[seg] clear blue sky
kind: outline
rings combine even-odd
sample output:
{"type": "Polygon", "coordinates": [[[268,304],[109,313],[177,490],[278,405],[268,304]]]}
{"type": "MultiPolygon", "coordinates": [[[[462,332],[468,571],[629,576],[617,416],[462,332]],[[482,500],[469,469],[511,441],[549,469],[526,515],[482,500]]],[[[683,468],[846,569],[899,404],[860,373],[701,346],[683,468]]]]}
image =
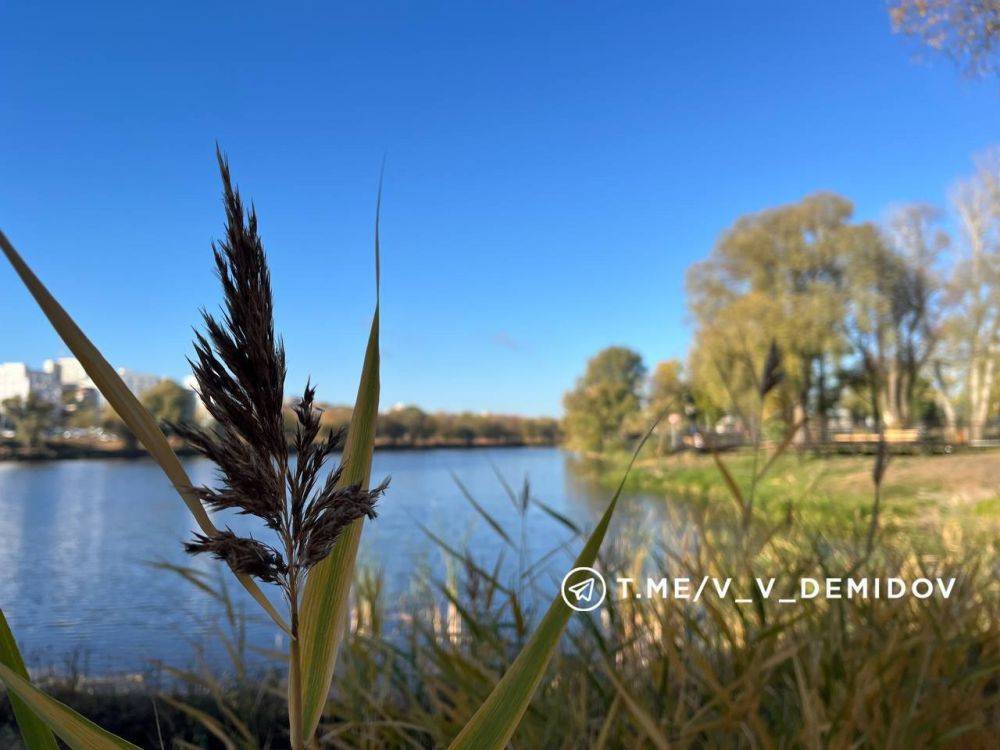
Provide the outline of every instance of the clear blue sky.
{"type": "MultiPolygon", "coordinates": [[[[384,316],[383,404],[405,401],[435,408],[558,414],[561,396],[594,351],[613,343],[636,347],[649,362],[686,353],[688,340],[682,274],[737,216],[828,188],[854,199],[861,218],[877,218],[895,201],[945,202],[949,183],[969,169],[971,154],[1000,139],[1000,94],[995,81],[967,81],[945,60],[914,63],[915,44],[891,34],[883,4],[872,2],[698,3],[379,3],[332,7],[328,3],[147,4],[63,4],[60,10],[7,2],[0,9],[0,226],[114,364],[182,378],[197,307],[219,301],[208,249],[223,227],[213,143],[224,145],[243,193],[256,202],[273,268],[279,325],[287,342],[293,389],[311,373],[326,401],[352,400],[373,299],[371,225],[378,168],[387,155],[383,234],[384,316]]],[[[6,265],[0,267],[0,360],[40,361],[66,351],[6,265]]]]}

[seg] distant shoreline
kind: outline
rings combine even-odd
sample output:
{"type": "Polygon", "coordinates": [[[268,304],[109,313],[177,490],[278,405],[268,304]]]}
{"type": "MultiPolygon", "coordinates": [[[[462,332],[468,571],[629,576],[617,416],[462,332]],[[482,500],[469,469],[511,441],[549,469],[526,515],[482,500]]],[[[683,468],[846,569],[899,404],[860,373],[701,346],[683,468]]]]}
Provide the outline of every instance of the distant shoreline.
{"type": "MultiPolygon", "coordinates": [[[[117,459],[129,460],[149,457],[148,452],[141,448],[102,448],[77,446],[58,445],[35,451],[0,448],[0,463],[9,462],[27,463],[69,460],[117,459]]],[[[557,442],[501,441],[479,441],[475,442],[455,441],[439,441],[416,443],[397,443],[376,441],[376,451],[422,451],[440,449],[528,448],[559,447],[557,442]]],[[[200,455],[193,448],[185,447],[174,447],[175,453],[181,457],[196,457],[200,455]]]]}

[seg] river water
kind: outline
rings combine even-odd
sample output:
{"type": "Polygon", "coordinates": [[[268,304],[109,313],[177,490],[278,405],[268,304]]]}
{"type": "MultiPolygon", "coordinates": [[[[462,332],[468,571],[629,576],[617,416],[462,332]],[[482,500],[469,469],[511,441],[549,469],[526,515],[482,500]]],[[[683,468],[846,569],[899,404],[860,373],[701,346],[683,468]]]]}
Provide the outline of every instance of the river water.
{"type": "MultiPolygon", "coordinates": [[[[191,664],[194,643],[208,643],[220,611],[218,603],[175,575],[150,568],[148,561],[165,561],[218,573],[220,566],[203,556],[190,558],[180,547],[194,528],[189,513],[151,459],[131,460],[89,460],[0,464],[0,603],[30,666],[64,671],[75,668],[92,675],[142,672],[156,659],[179,665],[191,664]]],[[[445,571],[444,555],[421,529],[421,523],[454,547],[471,549],[490,568],[505,543],[464,498],[453,477],[457,477],[485,509],[520,539],[520,518],[497,474],[518,492],[527,476],[532,495],[579,524],[591,528],[605,507],[610,493],[578,477],[571,458],[556,447],[379,452],[376,456],[372,479],[391,476],[391,488],[380,503],[378,520],[365,525],[359,563],[382,575],[389,602],[412,586],[416,570],[445,571]]],[[[565,552],[553,555],[547,563],[554,581],[581,545],[564,525],[534,506],[529,513],[524,536],[531,560],[566,542],[565,552]]],[[[264,648],[281,646],[271,622],[250,620],[247,642],[264,648]]],[[[195,483],[212,483],[214,470],[203,458],[184,461],[195,483]]],[[[653,499],[627,498],[625,515],[646,514],[658,503],[653,499]]],[[[243,518],[216,518],[217,524],[232,523],[235,530],[255,528],[243,518]]],[[[229,587],[239,602],[248,601],[237,583],[229,587]]],[[[207,659],[225,659],[221,653],[209,652],[207,659]]]]}

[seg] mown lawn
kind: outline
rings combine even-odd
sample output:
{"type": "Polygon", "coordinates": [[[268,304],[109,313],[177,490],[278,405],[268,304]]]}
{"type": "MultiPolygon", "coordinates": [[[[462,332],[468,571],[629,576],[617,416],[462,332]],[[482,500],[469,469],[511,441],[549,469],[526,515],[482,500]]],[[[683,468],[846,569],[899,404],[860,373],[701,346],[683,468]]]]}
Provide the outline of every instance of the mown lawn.
{"type": "MultiPolygon", "coordinates": [[[[938,529],[947,522],[978,529],[1000,527],[1000,450],[967,451],[946,455],[893,455],[883,480],[881,514],[885,526],[929,530],[938,529]]],[[[818,456],[791,453],[778,458],[754,488],[756,510],[764,519],[779,520],[791,511],[799,522],[818,531],[846,530],[868,521],[874,494],[874,456],[818,456]]],[[[736,512],[736,505],[712,456],[687,452],[670,456],[641,456],[627,481],[628,490],[662,495],[669,499],[724,511],[728,505],[736,512]]],[[[755,462],[751,450],[723,453],[719,456],[744,494],[750,491],[755,462]]],[[[609,484],[619,481],[628,457],[618,454],[590,467],[609,484]]],[[[756,462],[758,470],[768,462],[768,452],[763,450],[756,462]]]]}

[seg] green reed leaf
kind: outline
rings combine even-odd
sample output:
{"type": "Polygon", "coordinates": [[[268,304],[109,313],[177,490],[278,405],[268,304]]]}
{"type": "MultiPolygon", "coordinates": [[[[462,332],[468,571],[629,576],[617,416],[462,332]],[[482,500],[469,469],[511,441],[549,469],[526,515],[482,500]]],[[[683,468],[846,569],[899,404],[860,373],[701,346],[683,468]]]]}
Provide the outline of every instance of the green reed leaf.
{"type": "MultiPolygon", "coordinates": [[[[27,750],[58,750],[58,745],[51,731],[23,700],[11,693],[10,700],[18,727],[27,750]]],[[[0,663],[25,681],[30,679],[15,640],[1,608],[0,611],[0,663]]]]}
{"type": "MultiPolygon", "coordinates": [[[[98,389],[161,468],[176,490],[205,534],[211,536],[218,532],[193,489],[191,481],[156,421],[124,383],[108,362],[22,259],[4,234],[0,230],[0,248],[58,334],[79,361],[98,389]]],[[[283,630],[289,631],[288,625],[252,579],[244,574],[236,576],[251,595],[283,630]]]]}
{"type": "MultiPolygon", "coordinates": [[[[31,683],[5,665],[0,665],[0,681],[5,683],[9,691],[30,708],[38,718],[42,721],[72,750],[140,750],[137,746],[102,729],[73,710],[34,687],[31,683]]],[[[34,750],[34,746],[29,744],[29,749],[34,750]]],[[[52,747],[40,745],[37,747],[52,747]]]]}
{"type": "MultiPolygon", "coordinates": [[[[318,726],[329,692],[338,653],[347,624],[350,588],[353,582],[357,553],[363,526],[363,517],[352,523],[339,537],[330,554],[309,572],[301,602],[299,615],[303,717],[302,725],[305,741],[310,741],[318,726]]],[[[375,224],[376,305],[372,320],[357,396],[348,430],[342,458],[344,469],[340,481],[343,486],[357,485],[367,489],[370,482],[380,387],[379,318],[378,290],[380,285],[379,219],[381,198],[380,184],[375,224]]]]}
{"type": "MultiPolygon", "coordinates": [[[[558,592],[536,630],[484,702],[449,746],[450,750],[501,750],[506,747],[517,728],[558,645],[572,611],[558,592]]],[[[637,445],[626,470],[603,515],[573,564],[573,568],[593,566],[629,474],[640,452],[660,420],[658,418],[637,445]]]]}

